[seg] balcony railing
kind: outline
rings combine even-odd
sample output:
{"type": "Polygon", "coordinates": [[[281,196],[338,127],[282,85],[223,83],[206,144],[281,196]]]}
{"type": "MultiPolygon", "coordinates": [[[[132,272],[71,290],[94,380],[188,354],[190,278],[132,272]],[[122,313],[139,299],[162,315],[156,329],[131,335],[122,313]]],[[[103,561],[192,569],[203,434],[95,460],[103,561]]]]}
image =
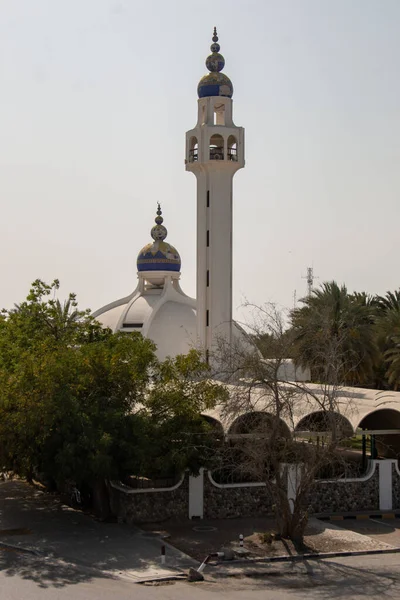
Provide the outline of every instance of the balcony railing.
{"type": "Polygon", "coordinates": [[[228,148],[228,153],[227,151],[228,156],[228,160],[235,161],[239,160],[238,159],[237,152],[237,148],[228,148]]]}
{"type": "Polygon", "coordinates": [[[210,146],[210,160],[224,160],[224,150],[223,146],[218,147],[214,146],[210,146]]]}
{"type": "Polygon", "coordinates": [[[198,160],[198,149],[197,148],[189,150],[189,162],[197,162],[198,160]]]}
{"type": "MultiPolygon", "coordinates": [[[[209,149],[209,156],[210,160],[224,160],[224,146],[211,146],[209,149]]],[[[227,153],[227,160],[234,161],[238,161],[237,148],[228,148],[227,153]]],[[[189,151],[189,163],[198,162],[198,149],[196,148],[189,151]]]]}

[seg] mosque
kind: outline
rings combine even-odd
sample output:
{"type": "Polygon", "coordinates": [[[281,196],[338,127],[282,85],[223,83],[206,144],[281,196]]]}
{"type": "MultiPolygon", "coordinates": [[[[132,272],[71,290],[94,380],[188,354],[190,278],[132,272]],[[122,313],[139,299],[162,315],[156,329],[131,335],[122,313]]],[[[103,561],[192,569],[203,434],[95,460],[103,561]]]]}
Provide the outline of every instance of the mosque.
{"type": "Polygon", "coordinates": [[[244,167],[244,129],[235,125],[233,121],[233,86],[229,78],[222,72],[226,62],[220,51],[216,28],[214,28],[210,53],[205,62],[209,72],[198,83],[198,116],[196,126],[186,133],[186,170],[195,174],[197,181],[197,257],[196,300],[187,296],[180,287],[181,258],[176,248],[169,243],[160,205],[151,232],[152,241],[139,251],[137,262],[137,272],[138,280],[136,288],[130,295],[110,303],[92,314],[97,320],[115,332],[122,331],[127,332],[138,331],[155,342],[159,359],[188,352],[193,347],[199,348],[208,356],[217,338],[221,336],[229,343],[244,336],[243,331],[232,319],[232,225],[233,177],[237,170],[244,167]]]}
{"type": "MultiPolygon", "coordinates": [[[[243,341],[245,334],[232,319],[232,235],[233,175],[244,166],[244,129],[233,123],[233,87],[231,81],[222,71],[225,65],[215,27],[210,53],[205,62],[209,72],[198,83],[198,114],[196,126],[186,133],[185,169],[195,174],[197,182],[197,247],[196,300],[187,296],[180,287],[181,258],[176,248],[169,243],[160,204],[151,231],[152,241],[140,250],[137,260],[137,286],[132,293],[97,310],[92,316],[115,332],[138,331],[155,342],[159,359],[188,352],[194,346],[204,351],[206,360],[221,335],[228,344],[243,341]]],[[[340,391],[341,404],[349,407],[348,415],[343,411],[336,414],[341,431],[349,437],[362,431],[364,463],[367,435],[371,440],[371,448],[376,443],[385,459],[381,461],[371,460],[368,472],[358,479],[318,481],[324,490],[315,512],[332,511],[332,491],[336,485],[337,510],[391,510],[400,506],[400,472],[397,461],[400,454],[400,392],[345,388],[340,391]]],[[[264,482],[218,484],[209,472],[206,480],[202,468],[198,477],[190,476],[188,488],[180,487],[184,479],[171,488],[152,489],[149,498],[139,490],[128,489],[118,484],[112,484],[113,489],[129,498],[137,522],[141,499],[143,514],[149,509],[153,518],[158,493],[160,511],[168,518],[183,507],[191,518],[238,516],[253,516],[266,502],[265,497],[257,504],[264,482]],[[224,504],[227,500],[231,512],[227,513],[224,504]],[[210,495],[212,509],[207,504],[210,495]],[[229,488],[235,488],[234,495],[229,488]]],[[[325,412],[321,410],[324,400],[324,386],[310,383],[308,392],[300,392],[291,422],[280,421],[287,435],[316,434],[325,435],[328,431],[325,412]]],[[[251,411],[232,416],[233,421],[226,420],[218,407],[204,415],[225,435],[238,439],[252,432],[249,417],[259,414],[268,420],[267,406],[268,398],[263,389],[251,389],[251,411]]],[[[308,380],[306,374],[299,379],[292,369],[281,380],[308,380]]],[[[295,483],[288,481],[288,498],[295,483]]],[[[240,390],[240,384],[231,388],[233,394],[240,390]]]]}

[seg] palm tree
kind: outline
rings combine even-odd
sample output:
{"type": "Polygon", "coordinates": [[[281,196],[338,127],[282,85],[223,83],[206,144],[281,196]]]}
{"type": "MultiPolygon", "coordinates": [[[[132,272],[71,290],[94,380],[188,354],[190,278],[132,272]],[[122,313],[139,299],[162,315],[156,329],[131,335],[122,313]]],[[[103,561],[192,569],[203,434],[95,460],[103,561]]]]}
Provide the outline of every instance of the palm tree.
{"type": "Polygon", "coordinates": [[[400,337],[394,337],[392,340],[392,347],[385,351],[385,355],[386,363],[388,363],[386,374],[388,381],[389,385],[396,391],[400,386],[400,337]]]}
{"type": "Polygon", "coordinates": [[[393,292],[388,291],[385,296],[377,296],[376,303],[379,310],[376,321],[376,329],[377,341],[382,357],[380,367],[380,377],[383,382],[382,388],[386,382],[391,388],[397,389],[400,385],[400,289],[393,292]]]}
{"type": "Polygon", "coordinates": [[[332,281],[324,283],[319,289],[314,290],[310,296],[302,300],[304,306],[293,310],[291,314],[292,326],[294,331],[296,355],[295,359],[298,364],[310,368],[313,379],[326,382],[339,384],[344,383],[362,385],[370,382],[377,356],[377,349],[373,327],[376,310],[374,299],[364,293],[349,294],[345,286],[332,281]]]}

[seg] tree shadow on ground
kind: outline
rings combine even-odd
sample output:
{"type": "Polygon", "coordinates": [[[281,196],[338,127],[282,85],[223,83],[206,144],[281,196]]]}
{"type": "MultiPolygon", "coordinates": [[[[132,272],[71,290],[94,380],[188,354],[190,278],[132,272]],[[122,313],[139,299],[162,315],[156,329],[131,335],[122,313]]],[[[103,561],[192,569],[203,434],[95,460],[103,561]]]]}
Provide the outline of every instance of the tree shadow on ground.
{"type": "Polygon", "coordinates": [[[259,570],[249,577],[241,586],[240,582],[236,589],[248,587],[251,578],[253,590],[268,585],[268,589],[287,590],[289,599],[290,590],[295,594],[300,589],[314,599],[322,600],[335,599],[342,600],[355,597],[386,598],[400,598],[400,572],[396,572],[389,566],[385,568],[380,565],[375,567],[368,563],[364,566],[354,566],[333,561],[313,560],[305,560],[289,565],[284,570],[276,564],[270,570],[266,569],[263,573],[259,570]]]}
{"type": "Polygon", "coordinates": [[[313,596],[320,599],[347,598],[360,594],[373,598],[382,597],[394,598],[400,596],[400,573],[392,571],[389,566],[385,568],[380,565],[376,567],[368,563],[364,566],[354,566],[330,560],[326,561],[304,561],[308,579],[312,581],[314,589],[313,596]]]}
{"type": "MultiPolygon", "coordinates": [[[[99,523],[89,516],[62,505],[58,499],[32,488],[22,481],[10,481],[0,484],[0,516],[1,530],[0,541],[6,546],[0,547],[0,570],[8,576],[15,576],[35,581],[41,587],[58,587],[90,580],[96,577],[110,578],[117,577],[124,571],[132,579],[148,576],[149,570],[160,568],[161,541],[149,538],[136,528],[116,523],[99,523]],[[36,550],[38,555],[28,553],[23,550],[36,550]],[[8,545],[17,547],[14,551],[6,549],[8,545]]],[[[173,566],[178,554],[170,552],[167,558],[167,566],[173,566]]]]}
{"type": "Polygon", "coordinates": [[[12,577],[16,576],[22,579],[34,581],[41,588],[50,588],[48,587],[60,588],[68,585],[77,584],[90,581],[94,578],[110,578],[100,572],[95,575],[75,565],[61,561],[50,560],[45,557],[40,557],[11,550],[0,549],[0,572],[4,572],[7,577],[12,577]]]}

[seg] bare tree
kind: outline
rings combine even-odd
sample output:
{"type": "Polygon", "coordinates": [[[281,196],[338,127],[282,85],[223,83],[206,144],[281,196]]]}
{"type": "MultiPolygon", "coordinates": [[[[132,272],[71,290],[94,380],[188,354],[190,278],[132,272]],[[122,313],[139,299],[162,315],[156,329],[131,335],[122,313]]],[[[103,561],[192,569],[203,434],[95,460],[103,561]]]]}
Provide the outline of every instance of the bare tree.
{"type": "Polygon", "coordinates": [[[333,475],[335,463],[342,460],[341,445],[343,438],[353,434],[344,415],[351,411],[351,395],[344,395],[338,373],[343,372],[343,357],[338,339],[330,348],[323,360],[330,378],[322,385],[314,385],[303,381],[289,380],[285,372],[288,365],[287,358],[293,355],[293,339],[288,324],[288,316],[271,303],[262,307],[247,305],[253,312],[252,323],[247,325],[249,340],[238,339],[230,345],[223,338],[219,339],[213,353],[214,375],[228,385],[229,397],[220,409],[222,417],[230,427],[228,436],[221,455],[221,467],[256,481],[264,482],[273,503],[279,534],[296,542],[302,542],[308,517],[310,497],[316,478],[328,469],[333,475]],[[302,418],[306,426],[301,427],[302,418]]]}

